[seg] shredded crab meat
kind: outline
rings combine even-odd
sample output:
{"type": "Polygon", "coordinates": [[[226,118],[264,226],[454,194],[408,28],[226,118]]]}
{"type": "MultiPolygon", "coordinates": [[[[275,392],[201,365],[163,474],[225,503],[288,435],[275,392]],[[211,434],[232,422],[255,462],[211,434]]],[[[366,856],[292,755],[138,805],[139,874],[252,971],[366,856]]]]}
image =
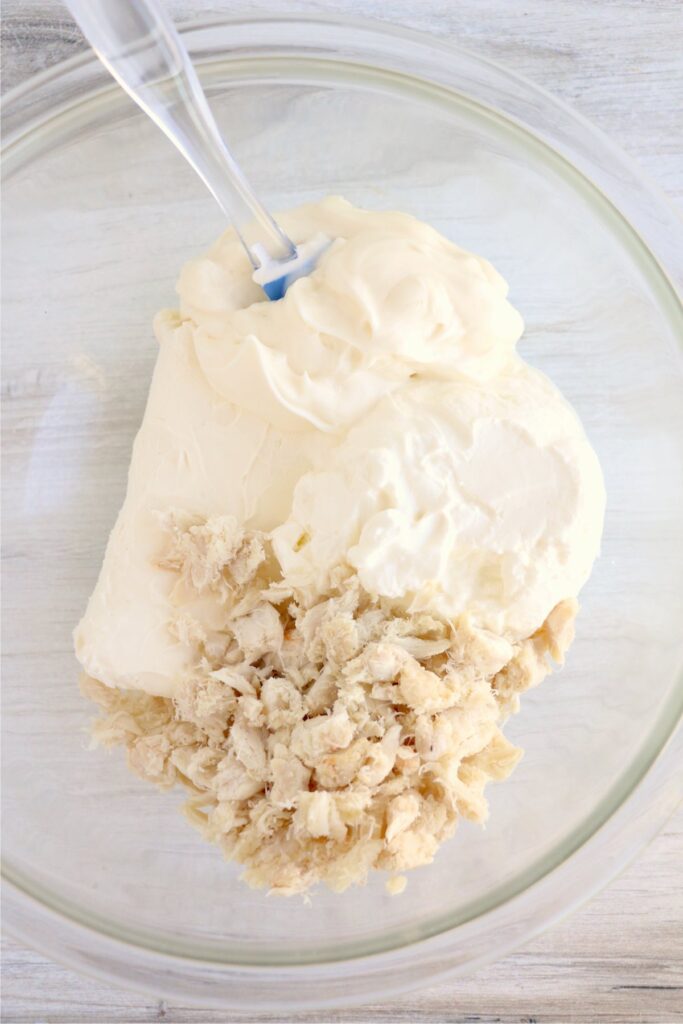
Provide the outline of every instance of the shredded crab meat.
{"type": "Polygon", "coordinates": [[[519,708],[519,696],[551,672],[551,657],[560,664],[572,640],[577,604],[572,598],[558,604],[535,634],[515,644],[475,626],[467,617],[451,622],[420,612],[412,615],[366,593],[350,567],[339,566],[326,593],[300,592],[279,574],[265,535],[242,529],[233,518],[221,516],[202,521],[175,510],[161,518],[169,544],[162,565],[177,574],[177,619],[168,626],[193,651],[195,667],[170,699],[111,689],[91,677],[83,677],[82,690],[102,711],[93,728],[94,741],[107,747],[125,745],[130,769],[165,790],[180,782],[190,791],[184,810],[189,821],[228,858],[244,864],[247,884],[282,894],[302,893],[320,881],[336,891],[364,883],[371,868],[392,872],[386,890],[399,894],[405,886],[404,871],[431,862],[440,844],[453,833],[460,817],[481,823],[487,818],[486,784],[507,778],[522,754],[500,731],[505,719],[519,708]],[[196,595],[211,595],[222,609],[222,629],[209,633],[182,610],[196,595]]]}

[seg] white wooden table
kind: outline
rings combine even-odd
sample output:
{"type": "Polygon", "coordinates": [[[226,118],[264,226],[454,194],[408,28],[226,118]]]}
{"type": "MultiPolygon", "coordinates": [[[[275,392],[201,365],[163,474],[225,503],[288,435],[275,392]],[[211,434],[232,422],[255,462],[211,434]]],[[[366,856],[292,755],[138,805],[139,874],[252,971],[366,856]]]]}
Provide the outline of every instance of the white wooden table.
{"type": "MultiPolygon", "coordinates": [[[[683,106],[683,3],[679,0],[291,0],[168,0],[169,7],[178,20],[235,10],[343,12],[375,17],[457,39],[462,43],[530,77],[573,104],[636,158],[674,202],[683,208],[683,134],[679,117],[683,106]]],[[[518,952],[468,978],[379,1005],[334,1013],[302,1015],[301,1020],[340,1022],[536,1022],[540,1024],[631,1024],[636,1021],[666,1024],[683,1019],[683,812],[679,812],[641,858],[583,910],[518,952]]],[[[3,945],[2,1020],[10,1024],[46,1022],[104,1024],[156,1021],[177,1024],[193,1022],[282,1021],[283,1016],[234,1016],[224,1012],[197,1010],[112,989],[102,983],[84,979],[7,939],[3,945]]],[[[17,84],[32,73],[79,50],[84,44],[58,0],[3,0],[4,89],[17,84]]]]}

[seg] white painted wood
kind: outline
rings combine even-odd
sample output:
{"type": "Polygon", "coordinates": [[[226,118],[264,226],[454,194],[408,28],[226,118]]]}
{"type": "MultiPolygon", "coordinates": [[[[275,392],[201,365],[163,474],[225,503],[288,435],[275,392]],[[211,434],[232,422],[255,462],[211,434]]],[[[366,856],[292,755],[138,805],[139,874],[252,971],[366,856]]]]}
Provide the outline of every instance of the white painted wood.
{"type": "MultiPolygon", "coordinates": [[[[530,77],[573,104],[634,156],[675,202],[683,206],[683,134],[679,117],[683,106],[683,7],[680,0],[292,0],[241,0],[167,0],[176,19],[187,19],[233,9],[343,12],[375,17],[450,37],[530,77]]],[[[633,1021],[666,1024],[683,1019],[683,897],[682,893],[683,813],[679,814],[636,863],[583,910],[515,954],[469,978],[380,1005],[346,1012],[304,1015],[296,1020],[342,1022],[515,1022],[629,1024],[633,1021]]],[[[238,1018],[222,1012],[203,1011],[148,999],[84,979],[7,939],[3,946],[3,986],[2,1019],[10,1024],[137,1022],[236,1022],[238,1018]]],[[[58,0],[3,0],[4,88],[17,84],[28,75],[81,49],[82,41],[58,0]]],[[[241,1021],[274,1021],[283,1017],[241,1017],[241,1021]]]]}
{"type": "Polygon", "coordinates": [[[79,976],[9,941],[4,944],[3,1019],[7,1024],[134,1024],[151,1021],[179,1024],[224,1024],[292,1021],[343,1024],[495,1024],[672,1024],[683,1019],[683,904],[680,863],[683,846],[683,815],[681,811],[636,863],[580,911],[520,951],[466,979],[409,994],[391,1002],[358,1009],[290,1017],[256,1015],[247,1017],[191,1008],[131,994],[79,976]]]}

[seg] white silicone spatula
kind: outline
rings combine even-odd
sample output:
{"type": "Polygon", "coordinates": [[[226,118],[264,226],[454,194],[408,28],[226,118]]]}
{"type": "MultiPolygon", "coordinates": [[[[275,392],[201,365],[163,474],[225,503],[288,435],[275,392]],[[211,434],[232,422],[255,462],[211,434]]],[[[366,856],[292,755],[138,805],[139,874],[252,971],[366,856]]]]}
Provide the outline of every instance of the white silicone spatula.
{"type": "Polygon", "coordinates": [[[67,6],[96,53],[117,81],[168,136],[200,176],[239,235],[255,271],[254,278],[272,300],[281,298],[291,282],[308,273],[329,241],[321,235],[297,248],[263,206],[222,140],[188,53],[171,20],[157,0],[66,0],[67,6]]]}

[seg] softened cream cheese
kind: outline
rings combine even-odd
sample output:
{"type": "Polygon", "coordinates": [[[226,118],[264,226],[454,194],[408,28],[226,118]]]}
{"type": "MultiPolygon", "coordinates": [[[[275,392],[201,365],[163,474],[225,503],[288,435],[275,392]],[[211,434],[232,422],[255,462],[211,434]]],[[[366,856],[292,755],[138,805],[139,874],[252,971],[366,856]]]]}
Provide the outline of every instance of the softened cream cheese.
{"type": "MultiPolygon", "coordinates": [[[[289,579],[316,594],[339,561],[352,564],[367,592],[388,597],[408,609],[432,609],[447,617],[468,613],[476,623],[514,641],[533,633],[561,599],[576,595],[588,576],[599,548],[605,498],[599,463],[574,412],[556,388],[515,353],[524,323],[507,299],[507,284],[486,261],[461,249],[405,213],[360,211],[337,197],[281,215],[281,223],[296,242],[321,232],[335,240],[311,275],[294,283],[281,301],[269,303],[253,280],[238,239],[228,231],[204,257],[185,266],[179,280],[180,312],[162,312],[155,323],[160,350],[142,425],[134,446],[126,498],[111,536],[97,585],[75,635],[77,656],[89,674],[109,685],[171,696],[191,668],[192,652],[168,627],[173,615],[174,574],[159,566],[162,540],[158,517],[174,507],[202,517],[228,513],[250,528],[271,531],[275,553],[289,579]]],[[[204,600],[192,612],[210,627],[221,610],[204,600]]]]}

